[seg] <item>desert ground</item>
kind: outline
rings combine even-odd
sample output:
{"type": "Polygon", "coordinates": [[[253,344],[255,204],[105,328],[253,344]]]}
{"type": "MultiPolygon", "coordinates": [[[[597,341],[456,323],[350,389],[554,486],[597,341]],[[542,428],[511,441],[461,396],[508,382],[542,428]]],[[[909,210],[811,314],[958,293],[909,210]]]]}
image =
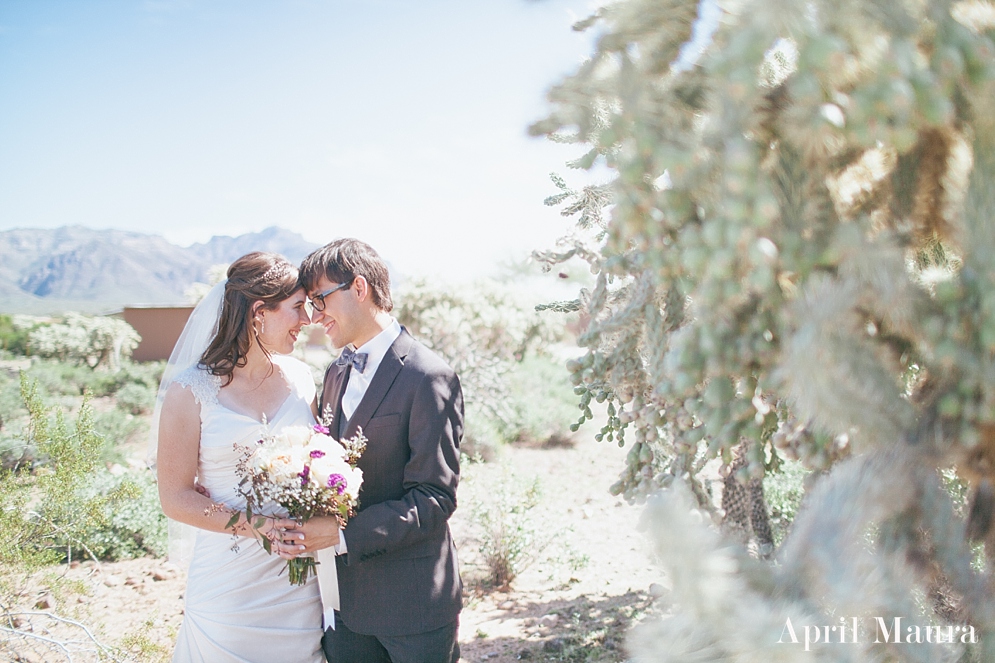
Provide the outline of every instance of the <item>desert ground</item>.
{"type": "MultiPolygon", "coordinates": [[[[637,527],[643,509],[610,495],[608,489],[622,466],[625,449],[593,440],[593,424],[553,446],[508,446],[490,463],[464,463],[459,506],[451,521],[461,558],[465,587],[465,607],[461,617],[460,640],[463,661],[625,661],[625,635],[631,624],[663,610],[658,599],[666,594],[666,580],[651,559],[650,543],[637,527]],[[520,572],[507,588],[488,583],[488,567],[481,554],[481,545],[489,535],[479,524],[498,510],[507,516],[504,536],[520,545],[520,572]],[[515,501],[529,488],[535,488],[536,499],[528,509],[515,501]]],[[[6,655],[13,661],[110,660],[169,661],[174,638],[183,618],[184,569],[164,559],[142,558],[112,563],[76,562],[41,573],[24,597],[20,626],[27,624],[37,638],[9,638],[6,655]],[[54,593],[43,588],[53,572],[73,581],[54,593]],[[80,624],[53,620],[53,614],[80,624]]]]}

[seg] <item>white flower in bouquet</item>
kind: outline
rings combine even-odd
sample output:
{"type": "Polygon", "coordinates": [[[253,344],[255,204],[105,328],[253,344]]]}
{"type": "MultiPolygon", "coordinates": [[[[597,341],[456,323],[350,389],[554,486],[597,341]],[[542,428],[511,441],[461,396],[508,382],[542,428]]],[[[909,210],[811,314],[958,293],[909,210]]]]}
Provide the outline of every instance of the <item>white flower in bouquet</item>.
{"type": "Polygon", "coordinates": [[[313,428],[303,426],[295,426],[284,429],[281,433],[279,437],[286,439],[286,446],[298,448],[308,446],[314,434],[313,428]]]}
{"type": "Polygon", "coordinates": [[[333,488],[337,484],[332,480],[336,477],[341,477],[340,483],[346,482],[346,475],[351,469],[343,458],[329,455],[323,455],[312,460],[310,467],[310,478],[314,485],[323,488],[333,488]]]}
{"type": "Polygon", "coordinates": [[[362,469],[350,467],[350,468],[345,475],[347,482],[344,492],[345,495],[354,501],[358,500],[358,495],[363,479],[362,469]]]}
{"type": "Polygon", "coordinates": [[[327,455],[345,459],[346,457],[346,450],[338,441],[326,434],[319,432],[315,432],[309,441],[307,446],[312,451],[316,450],[321,451],[327,455]]]}
{"type": "MultiPolygon", "coordinates": [[[[263,444],[257,451],[254,458],[253,466],[256,470],[267,474],[271,483],[282,484],[292,480],[299,475],[306,465],[309,457],[305,447],[270,446],[263,444]]],[[[281,440],[275,440],[278,444],[281,440]]]]}

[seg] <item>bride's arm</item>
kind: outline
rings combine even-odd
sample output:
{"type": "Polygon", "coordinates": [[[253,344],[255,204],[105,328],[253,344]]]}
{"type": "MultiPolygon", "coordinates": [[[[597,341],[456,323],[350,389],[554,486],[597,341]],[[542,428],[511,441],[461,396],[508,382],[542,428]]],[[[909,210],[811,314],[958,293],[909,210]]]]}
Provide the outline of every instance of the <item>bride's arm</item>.
{"type": "Polygon", "coordinates": [[[250,526],[241,512],[235,527],[227,527],[233,513],[230,509],[218,504],[197,491],[195,482],[198,466],[200,435],[200,407],[190,389],[174,383],[168,389],[162,406],[158,439],[157,462],[159,496],[163,511],[171,519],[214,532],[233,532],[239,535],[257,538],[261,536],[274,537],[276,519],[268,517],[258,530],[250,526]]]}

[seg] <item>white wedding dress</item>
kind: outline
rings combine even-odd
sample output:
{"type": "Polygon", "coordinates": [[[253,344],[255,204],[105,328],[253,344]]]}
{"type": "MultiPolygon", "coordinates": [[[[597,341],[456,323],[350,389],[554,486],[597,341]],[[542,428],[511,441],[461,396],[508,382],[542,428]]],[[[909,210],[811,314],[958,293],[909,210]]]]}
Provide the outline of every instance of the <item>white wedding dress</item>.
{"type": "MultiPolygon", "coordinates": [[[[312,576],[304,587],[289,584],[284,559],[267,553],[257,541],[243,537],[234,538],[231,534],[197,530],[186,590],[184,620],[177,639],[173,659],[174,663],[325,663],[320,642],[322,634],[322,609],[318,584],[312,576]]],[[[185,370],[175,380],[190,389],[201,407],[201,435],[198,479],[215,502],[243,511],[246,502],[236,490],[239,480],[234,470],[243,445],[253,445],[265,432],[275,433],[287,426],[314,424],[310,405],[316,392],[309,367],[293,358],[273,354],[273,359],[292,385],[292,392],[266,426],[253,418],[226,408],[217,399],[222,379],[196,367],[185,370]]]]}

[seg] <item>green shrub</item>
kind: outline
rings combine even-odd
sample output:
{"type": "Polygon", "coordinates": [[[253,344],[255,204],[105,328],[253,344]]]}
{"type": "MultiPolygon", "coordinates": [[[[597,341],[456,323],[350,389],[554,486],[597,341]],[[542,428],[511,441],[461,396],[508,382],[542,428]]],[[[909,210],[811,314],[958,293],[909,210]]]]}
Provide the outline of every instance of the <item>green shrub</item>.
{"type": "Polygon", "coordinates": [[[495,412],[494,408],[483,407],[475,401],[466,401],[466,424],[462,450],[470,457],[492,460],[501,444],[518,443],[541,446],[553,446],[568,443],[569,426],[577,417],[577,407],[568,376],[560,364],[549,356],[530,354],[520,362],[509,364],[504,377],[506,391],[501,412],[495,412]]]}
{"type": "Polygon", "coordinates": [[[770,472],[766,474],[763,480],[764,495],[770,511],[770,520],[775,546],[779,546],[787,534],[804,498],[807,477],[811,476],[811,471],[805,468],[800,461],[785,460],[777,472],[770,472]]]}
{"type": "MultiPolygon", "coordinates": [[[[19,435],[4,438],[4,443],[37,450],[41,467],[21,466],[18,471],[0,470],[0,571],[32,570],[49,563],[86,556],[108,560],[151,554],[162,555],[166,549],[166,520],[161,510],[153,477],[146,471],[132,471],[119,476],[100,468],[107,442],[98,432],[98,417],[85,399],[73,424],[68,423],[61,411],[52,412],[42,403],[37,385],[22,376],[21,389],[29,418],[19,435]]],[[[128,416],[115,409],[118,416],[128,416]]]]}
{"type": "MultiPolygon", "coordinates": [[[[35,449],[48,460],[44,470],[35,472],[0,470],[0,577],[28,572],[50,563],[74,556],[84,542],[84,534],[94,521],[99,520],[103,504],[101,499],[86,497],[84,492],[94,473],[102,441],[94,429],[92,408],[85,400],[74,422],[69,423],[61,411],[51,412],[43,403],[36,386],[22,374],[21,393],[30,418],[20,434],[24,445],[35,449]]],[[[0,583],[0,594],[17,590],[13,583],[0,583]]],[[[12,603],[0,595],[4,606],[12,603]]]]}
{"type": "Polygon", "coordinates": [[[87,366],[48,359],[37,359],[28,370],[29,376],[40,384],[46,393],[53,394],[78,396],[88,391],[94,397],[112,396],[127,385],[134,384],[154,390],[158,388],[165,362],[135,363],[125,360],[116,371],[94,370],[87,366]]]}
{"type": "Polygon", "coordinates": [[[129,384],[138,384],[156,390],[162,377],[166,361],[136,363],[126,359],[121,364],[118,370],[111,373],[117,386],[115,391],[129,384]]]}
{"type": "Polygon", "coordinates": [[[565,438],[568,433],[570,424],[577,419],[577,405],[567,373],[561,363],[547,356],[530,355],[514,366],[508,374],[509,391],[511,396],[511,406],[516,416],[505,430],[509,441],[549,445],[565,438]]]}
{"type": "Polygon", "coordinates": [[[120,463],[123,459],[119,447],[130,442],[146,432],[148,424],[146,420],[117,408],[95,414],[94,420],[95,430],[102,440],[102,445],[99,458],[104,463],[120,463]]]}
{"type": "Polygon", "coordinates": [[[4,314],[0,314],[0,348],[17,355],[23,355],[27,354],[29,337],[31,326],[22,324],[11,315],[4,314]]]}
{"type": "Polygon", "coordinates": [[[93,521],[82,536],[89,552],[98,559],[108,561],[133,558],[151,554],[157,556],[165,555],[167,548],[167,520],[160,507],[156,485],[152,474],[146,470],[136,470],[117,476],[107,471],[100,472],[84,493],[85,498],[101,498],[105,500],[101,519],[93,521]]]}
{"type": "Polygon", "coordinates": [[[536,312],[522,291],[493,281],[481,281],[458,288],[444,288],[420,281],[410,284],[399,293],[395,316],[417,337],[442,356],[458,372],[463,388],[466,412],[463,452],[489,461],[502,444],[519,441],[543,443],[557,436],[563,436],[576,416],[574,398],[562,369],[545,354],[550,345],[562,339],[563,330],[547,317],[536,312]]]}
{"type": "Polygon", "coordinates": [[[37,456],[37,448],[25,441],[20,431],[5,431],[0,431],[0,471],[18,471],[23,468],[29,468],[35,463],[37,456]]]}
{"type": "Polygon", "coordinates": [[[133,415],[139,415],[146,414],[151,412],[155,404],[157,390],[153,387],[133,382],[125,385],[118,390],[115,395],[118,407],[127,412],[133,415]]]}
{"type": "Polygon", "coordinates": [[[106,396],[114,391],[114,378],[109,372],[97,372],[85,366],[53,360],[35,360],[27,371],[28,376],[39,384],[45,395],[80,396],[87,392],[96,397],[106,396]]]}
{"type": "Polygon", "coordinates": [[[0,432],[12,423],[26,415],[20,395],[19,381],[9,375],[0,371],[0,432]]]}
{"type": "Polygon", "coordinates": [[[541,485],[538,475],[530,480],[515,475],[509,466],[502,467],[500,473],[489,477],[477,476],[472,470],[472,464],[468,463],[468,471],[464,483],[467,489],[465,499],[469,506],[474,527],[473,535],[486,568],[488,585],[506,589],[522,571],[535,561],[552,540],[553,533],[542,522],[538,507],[541,500],[541,485]]]}

